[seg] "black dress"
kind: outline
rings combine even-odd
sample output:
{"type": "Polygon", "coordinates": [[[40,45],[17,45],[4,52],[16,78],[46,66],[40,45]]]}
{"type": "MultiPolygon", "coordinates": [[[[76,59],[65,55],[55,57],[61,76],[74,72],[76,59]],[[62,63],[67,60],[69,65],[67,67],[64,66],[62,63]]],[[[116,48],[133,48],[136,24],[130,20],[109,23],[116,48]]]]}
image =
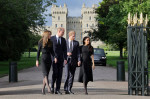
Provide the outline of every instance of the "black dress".
{"type": "Polygon", "coordinates": [[[78,81],[84,83],[82,82],[86,83],[90,81],[94,82],[93,81],[93,76],[92,67],[92,63],[91,54],[92,56],[94,52],[93,51],[93,46],[91,52],[88,47],[89,46],[81,46],[80,49],[81,56],[81,60],[82,64],[80,68],[79,77],[78,81]]]}
{"type": "Polygon", "coordinates": [[[51,55],[54,56],[53,45],[52,41],[49,39],[47,44],[46,44],[44,48],[43,49],[43,45],[42,41],[39,41],[38,46],[37,56],[37,60],[39,60],[40,54],[41,50],[42,51],[41,62],[42,70],[44,78],[46,75],[48,77],[51,66],[52,61],[51,56],[51,55]]]}

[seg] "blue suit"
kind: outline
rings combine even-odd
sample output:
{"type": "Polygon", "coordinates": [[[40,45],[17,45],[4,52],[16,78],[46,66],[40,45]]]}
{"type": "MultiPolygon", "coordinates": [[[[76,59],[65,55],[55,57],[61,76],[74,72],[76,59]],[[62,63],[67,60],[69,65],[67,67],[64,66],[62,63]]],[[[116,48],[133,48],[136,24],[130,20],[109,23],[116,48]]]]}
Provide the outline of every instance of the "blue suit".
{"type": "MultiPolygon", "coordinates": [[[[73,49],[71,53],[72,53],[71,57],[69,56],[67,56],[67,63],[65,67],[65,80],[64,87],[64,91],[71,91],[73,84],[75,71],[77,66],[78,66],[77,62],[78,63],[79,60],[80,62],[80,57],[79,42],[74,40],[73,41],[73,49]]],[[[69,47],[69,42],[67,39],[67,52],[70,52],[69,47]]]]}

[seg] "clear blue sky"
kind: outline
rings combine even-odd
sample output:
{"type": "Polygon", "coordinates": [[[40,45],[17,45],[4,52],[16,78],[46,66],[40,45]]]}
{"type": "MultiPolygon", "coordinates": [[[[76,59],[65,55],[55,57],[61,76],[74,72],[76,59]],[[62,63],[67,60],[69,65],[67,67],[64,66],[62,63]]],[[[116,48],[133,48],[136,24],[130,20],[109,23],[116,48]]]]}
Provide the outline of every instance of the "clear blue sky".
{"type": "MultiPolygon", "coordinates": [[[[65,2],[66,4],[69,12],[68,15],[71,16],[81,16],[81,9],[84,2],[87,8],[88,7],[92,7],[92,4],[96,4],[99,5],[97,4],[103,0],[57,0],[57,3],[54,3],[59,6],[60,5],[62,5],[63,6],[65,2]]],[[[46,21],[48,21],[46,24],[46,26],[51,26],[52,23],[51,19],[52,20],[50,16],[47,16],[46,19],[46,21]]],[[[52,6],[48,7],[48,11],[44,13],[51,13],[51,7],[52,6]]]]}

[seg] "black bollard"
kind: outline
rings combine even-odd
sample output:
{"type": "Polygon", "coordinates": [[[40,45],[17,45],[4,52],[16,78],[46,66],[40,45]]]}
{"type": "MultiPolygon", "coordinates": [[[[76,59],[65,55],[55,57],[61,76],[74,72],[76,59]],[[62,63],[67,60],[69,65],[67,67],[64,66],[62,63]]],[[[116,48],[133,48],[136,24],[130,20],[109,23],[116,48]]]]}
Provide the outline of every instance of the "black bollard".
{"type": "Polygon", "coordinates": [[[117,81],[125,81],[125,70],[124,61],[117,61],[117,81]]]}
{"type": "Polygon", "coordinates": [[[17,82],[18,81],[18,77],[17,66],[17,62],[10,62],[9,65],[9,82],[17,82]]]}

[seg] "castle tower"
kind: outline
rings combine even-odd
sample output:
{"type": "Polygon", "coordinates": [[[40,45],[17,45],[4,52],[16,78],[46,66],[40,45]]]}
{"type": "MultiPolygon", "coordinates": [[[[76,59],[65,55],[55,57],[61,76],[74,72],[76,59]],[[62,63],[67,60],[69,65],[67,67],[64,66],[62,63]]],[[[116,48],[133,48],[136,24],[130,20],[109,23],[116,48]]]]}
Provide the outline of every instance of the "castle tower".
{"type": "Polygon", "coordinates": [[[95,13],[95,9],[97,8],[97,5],[92,5],[92,7],[90,8],[86,7],[85,4],[83,4],[81,12],[82,18],[82,32],[88,31],[92,29],[93,28],[97,28],[97,23],[95,19],[95,17],[98,15],[95,13]]]}
{"type": "Polygon", "coordinates": [[[57,29],[58,27],[62,27],[66,30],[65,31],[64,37],[66,38],[67,25],[67,21],[68,11],[67,6],[65,3],[63,7],[60,5],[59,7],[53,4],[51,9],[52,19],[52,28],[51,26],[52,33],[54,36],[57,32],[57,29]]]}
{"type": "MultiPolygon", "coordinates": [[[[84,37],[88,35],[83,33],[85,32],[93,29],[97,29],[97,24],[98,24],[95,17],[98,15],[95,13],[95,8],[96,10],[97,6],[96,4],[91,5],[93,6],[91,7],[90,8],[85,6],[85,4],[83,4],[81,12],[82,20],[82,34],[83,32],[82,36],[84,37]]],[[[97,41],[99,42],[92,42],[92,45],[95,47],[97,47],[97,44],[99,47],[99,45],[103,43],[104,42],[97,41]]]]}

